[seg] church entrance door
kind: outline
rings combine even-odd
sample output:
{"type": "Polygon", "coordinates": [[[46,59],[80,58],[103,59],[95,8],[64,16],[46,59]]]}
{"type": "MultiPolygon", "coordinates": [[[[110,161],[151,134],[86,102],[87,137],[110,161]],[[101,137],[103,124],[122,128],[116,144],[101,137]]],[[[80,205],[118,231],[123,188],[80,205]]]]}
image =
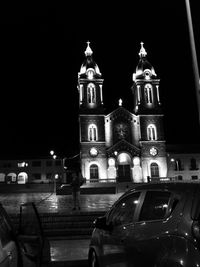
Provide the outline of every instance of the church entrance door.
{"type": "Polygon", "coordinates": [[[131,180],[131,159],[129,154],[125,152],[123,152],[119,154],[117,160],[118,166],[117,181],[120,182],[130,182],[131,180]]]}
{"type": "Polygon", "coordinates": [[[119,165],[118,168],[118,182],[127,182],[131,181],[131,178],[130,165],[128,164],[124,165],[119,165]]]}

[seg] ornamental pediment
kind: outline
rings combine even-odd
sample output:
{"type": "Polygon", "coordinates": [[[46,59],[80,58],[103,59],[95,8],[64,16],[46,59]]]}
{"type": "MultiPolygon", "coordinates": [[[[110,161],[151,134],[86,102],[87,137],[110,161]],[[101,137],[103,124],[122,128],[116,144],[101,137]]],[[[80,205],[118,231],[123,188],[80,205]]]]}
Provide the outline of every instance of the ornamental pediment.
{"type": "Polygon", "coordinates": [[[106,116],[108,117],[106,118],[110,118],[112,120],[130,121],[134,120],[133,119],[133,114],[126,109],[122,107],[120,107],[118,108],[106,116]]]}
{"type": "Polygon", "coordinates": [[[107,149],[107,153],[108,157],[116,156],[116,153],[125,152],[129,153],[130,154],[133,156],[139,156],[140,154],[140,149],[137,147],[131,144],[125,140],[122,140],[118,142],[114,144],[114,145],[107,149]]]}

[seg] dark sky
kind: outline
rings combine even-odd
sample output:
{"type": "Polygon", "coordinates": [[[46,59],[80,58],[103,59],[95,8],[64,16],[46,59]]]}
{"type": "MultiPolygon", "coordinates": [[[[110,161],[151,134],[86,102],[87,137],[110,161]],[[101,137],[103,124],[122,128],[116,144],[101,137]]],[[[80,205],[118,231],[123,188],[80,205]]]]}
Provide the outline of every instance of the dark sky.
{"type": "MultiPolygon", "coordinates": [[[[49,156],[49,150],[53,148],[60,157],[77,154],[79,147],[78,107],[77,75],[84,58],[84,53],[86,46],[86,41],[90,40],[94,59],[99,67],[104,79],[103,93],[104,97],[104,103],[108,113],[117,107],[119,98],[123,98],[123,106],[132,111],[132,105],[132,75],[138,63],[139,58],[140,42],[143,40],[148,59],[153,66],[160,79],[160,91],[165,117],[165,133],[167,143],[199,143],[200,135],[191,55],[185,5],[185,1],[157,1],[138,1],[142,4],[129,0],[125,5],[121,1],[112,5],[102,2],[87,1],[81,4],[57,4],[12,6],[1,8],[0,14],[1,22],[1,45],[0,60],[1,70],[0,79],[1,101],[0,109],[1,119],[0,144],[0,158],[32,157],[49,156]]],[[[200,60],[199,50],[200,44],[199,34],[200,19],[197,13],[199,3],[191,3],[191,7],[198,59],[200,60]]]]}

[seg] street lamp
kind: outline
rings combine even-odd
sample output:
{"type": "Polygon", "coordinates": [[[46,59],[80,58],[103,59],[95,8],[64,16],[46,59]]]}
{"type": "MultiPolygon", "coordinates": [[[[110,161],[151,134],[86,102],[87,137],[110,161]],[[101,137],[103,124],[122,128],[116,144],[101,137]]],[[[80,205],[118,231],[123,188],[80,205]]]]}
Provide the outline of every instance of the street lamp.
{"type": "Polygon", "coordinates": [[[54,151],[52,149],[50,152],[50,155],[54,156],[52,155],[54,155],[54,151]]]}

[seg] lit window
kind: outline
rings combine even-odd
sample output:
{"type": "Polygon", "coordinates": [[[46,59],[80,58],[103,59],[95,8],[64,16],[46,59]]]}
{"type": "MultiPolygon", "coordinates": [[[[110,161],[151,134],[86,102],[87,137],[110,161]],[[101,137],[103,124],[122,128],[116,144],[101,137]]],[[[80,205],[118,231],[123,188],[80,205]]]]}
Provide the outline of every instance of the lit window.
{"type": "Polygon", "coordinates": [[[144,89],[145,95],[145,99],[148,104],[151,104],[153,99],[152,94],[152,85],[150,84],[146,84],[144,89]]]}
{"type": "Polygon", "coordinates": [[[89,104],[93,104],[96,103],[96,92],[95,85],[93,83],[89,83],[87,87],[87,91],[88,101],[89,104]]]}
{"type": "Polygon", "coordinates": [[[18,165],[19,168],[27,167],[28,165],[28,163],[24,162],[19,162],[18,165]]]}
{"type": "Polygon", "coordinates": [[[155,125],[151,124],[149,126],[148,124],[147,130],[147,134],[148,140],[157,140],[157,134],[155,125]]]}
{"type": "Polygon", "coordinates": [[[89,124],[88,131],[88,140],[91,141],[97,141],[97,129],[96,125],[92,124],[90,126],[89,124]]]}

